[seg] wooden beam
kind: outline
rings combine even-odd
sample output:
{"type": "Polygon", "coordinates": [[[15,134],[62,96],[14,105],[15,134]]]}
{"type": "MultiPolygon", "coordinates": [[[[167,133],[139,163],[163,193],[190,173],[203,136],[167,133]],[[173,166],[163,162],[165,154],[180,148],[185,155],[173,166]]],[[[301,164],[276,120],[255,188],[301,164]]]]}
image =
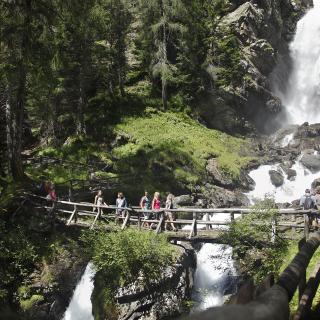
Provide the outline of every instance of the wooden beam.
{"type": "Polygon", "coordinates": [[[130,219],[130,212],[128,211],[126,211],[127,213],[124,220],[122,225],[121,230],[124,230],[127,225],[128,223],[129,225],[130,219]]]}
{"type": "Polygon", "coordinates": [[[77,212],[77,207],[78,206],[74,205],[74,209],[71,215],[68,220],[67,225],[70,225],[72,220],[76,214],[77,212]]]}
{"type": "Polygon", "coordinates": [[[90,227],[91,231],[94,227],[94,226],[100,215],[101,211],[100,207],[98,207],[98,210],[93,222],[90,227]]]}
{"type": "Polygon", "coordinates": [[[164,214],[161,214],[159,222],[156,229],[156,233],[159,234],[162,230],[162,226],[164,219],[164,214]]]}

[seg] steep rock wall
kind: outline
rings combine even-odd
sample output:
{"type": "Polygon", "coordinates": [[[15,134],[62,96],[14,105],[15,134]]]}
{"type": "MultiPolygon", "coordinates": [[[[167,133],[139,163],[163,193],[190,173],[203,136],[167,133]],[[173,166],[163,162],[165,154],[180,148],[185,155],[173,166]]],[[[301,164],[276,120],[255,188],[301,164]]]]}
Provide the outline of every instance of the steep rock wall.
{"type": "MultiPolygon", "coordinates": [[[[249,1],[230,1],[230,12],[221,18],[218,28],[223,36],[228,33],[235,35],[238,43],[238,49],[240,55],[237,80],[230,85],[217,87],[212,90],[199,104],[199,114],[209,126],[231,132],[246,132],[256,129],[263,132],[273,131],[278,126],[277,119],[283,108],[280,99],[271,92],[271,83],[269,76],[276,66],[279,57],[287,53],[288,44],[292,38],[298,21],[308,8],[312,6],[312,0],[303,0],[299,1],[289,0],[253,0],[249,1]]],[[[215,74],[214,70],[222,67],[218,65],[211,65],[210,74],[215,74]]]]}

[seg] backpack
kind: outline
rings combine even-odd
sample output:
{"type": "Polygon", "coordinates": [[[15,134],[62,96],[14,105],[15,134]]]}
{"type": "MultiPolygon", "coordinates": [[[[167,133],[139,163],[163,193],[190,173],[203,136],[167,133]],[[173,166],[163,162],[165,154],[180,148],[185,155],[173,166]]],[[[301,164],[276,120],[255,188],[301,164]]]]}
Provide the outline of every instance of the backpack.
{"type": "Polygon", "coordinates": [[[314,208],[314,202],[311,196],[306,196],[304,201],[303,206],[304,210],[306,210],[314,208]]]}

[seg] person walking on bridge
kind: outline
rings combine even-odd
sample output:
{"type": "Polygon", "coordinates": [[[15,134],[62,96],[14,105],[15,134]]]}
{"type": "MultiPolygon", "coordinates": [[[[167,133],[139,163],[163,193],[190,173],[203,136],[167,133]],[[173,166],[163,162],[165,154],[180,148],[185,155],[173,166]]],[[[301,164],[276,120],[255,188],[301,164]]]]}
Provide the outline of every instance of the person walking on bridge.
{"type": "MultiPolygon", "coordinates": [[[[93,208],[93,212],[95,212],[95,211],[100,209],[99,207],[103,205],[108,206],[105,201],[104,202],[102,190],[98,190],[98,191],[95,197],[94,201],[94,205],[98,206],[93,208]]],[[[103,214],[103,211],[102,208],[100,213],[103,214]]]]}
{"type": "Polygon", "coordinates": [[[116,201],[116,208],[117,206],[116,213],[119,217],[121,215],[123,218],[124,216],[125,211],[122,209],[120,208],[126,208],[128,206],[127,201],[122,192],[119,192],[116,201]]]}
{"type": "MultiPolygon", "coordinates": [[[[140,203],[140,208],[145,211],[151,209],[151,202],[147,191],[145,191],[145,195],[141,198],[140,203]]],[[[144,212],[144,220],[147,220],[151,218],[152,217],[152,213],[150,212],[144,212]]],[[[146,222],[145,222],[141,225],[144,226],[149,227],[149,224],[146,222]]]]}
{"type": "MultiPolygon", "coordinates": [[[[169,211],[166,211],[165,214],[166,221],[165,225],[165,229],[168,230],[167,228],[168,224],[170,225],[173,231],[177,231],[173,222],[174,220],[174,216],[173,212],[169,211]]],[[[168,209],[173,209],[174,195],[170,193],[167,196],[165,208],[168,209]]]]}
{"type": "MultiPolygon", "coordinates": [[[[315,209],[315,202],[312,196],[311,195],[310,189],[306,189],[305,192],[305,194],[301,197],[300,201],[300,205],[303,209],[304,210],[311,210],[315,209]]],[[[309,222],[310,225],[314,224],[313,220],[315,218],[313,214],[308,214],[309,222]]]]}
{"type": "Polygon", "coordinates": [[[160,194],[159,192],[155,192],[154,195],[154,197],[152,201],[152,209],[154,212],[156,220],[157,219],[161,218],[160,217],[159,212],[156,211],[159,211],[161,207],[160,194]]]}

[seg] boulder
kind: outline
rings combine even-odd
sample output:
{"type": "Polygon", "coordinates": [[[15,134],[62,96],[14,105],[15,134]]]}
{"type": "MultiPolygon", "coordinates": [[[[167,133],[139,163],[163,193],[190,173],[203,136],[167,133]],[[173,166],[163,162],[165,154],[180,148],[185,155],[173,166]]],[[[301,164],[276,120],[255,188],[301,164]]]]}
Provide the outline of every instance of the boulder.
{"type": "Polygon", "coordinates": [[[246,195],[239,191],[232,191],[219,187],[206,185],[207,190],[206,188],[204,194],[208,201],[208,206],[211,207],[230,207],[243,206],[247,206],[251,203],[250,202],[246,195]]]}
{"type": "Polygon", "coordinates": [[[179,206],[177,207],[185,206],[189,206],[193,204],[193,199],[191,195],[179,195],[181,196],[176,196],[174,199],[174,206],[179,206]]]}
{"type": "Polygon", "coordinates": [[[275,170],[269,170],[269,173],[272,184],[277,187],[281,186],[284,182],[284,178],[282,174],[279,172],[275,170]]]}
{"type": "Polygon", "coordinates": [[[207,163],[206,170],[210,178],[211,177],[213,181],[213,182],[219,186],[225,187],[229,188],[233,186],[233,182],[231,178],[227,177],[223,172],[218,169],[218,167],[217,160],[213,158],[214,159],[209,159],[207,163]]]}
{"type": "Polygon", "coordinates": [[[319,171],[320,171],[320,155],[316,154],[304,154],[301,159],[300,162],[307,168],[312,172],[315,173],[319,171]]]}
{"type": "Polygon", "coordinates": [[[314,180],[311,185],[312,189],[315,189],[320,186],[320,178],[318,178],[314,180]]]}
{"type": "Polygon", "coordinates": [[[288,169],[286,173],[287,175],[287,179],[292,181],[293,180],[294,180],[297,174],[297,172],[293,169],[289,168],[291,169],[288,169]]]}

